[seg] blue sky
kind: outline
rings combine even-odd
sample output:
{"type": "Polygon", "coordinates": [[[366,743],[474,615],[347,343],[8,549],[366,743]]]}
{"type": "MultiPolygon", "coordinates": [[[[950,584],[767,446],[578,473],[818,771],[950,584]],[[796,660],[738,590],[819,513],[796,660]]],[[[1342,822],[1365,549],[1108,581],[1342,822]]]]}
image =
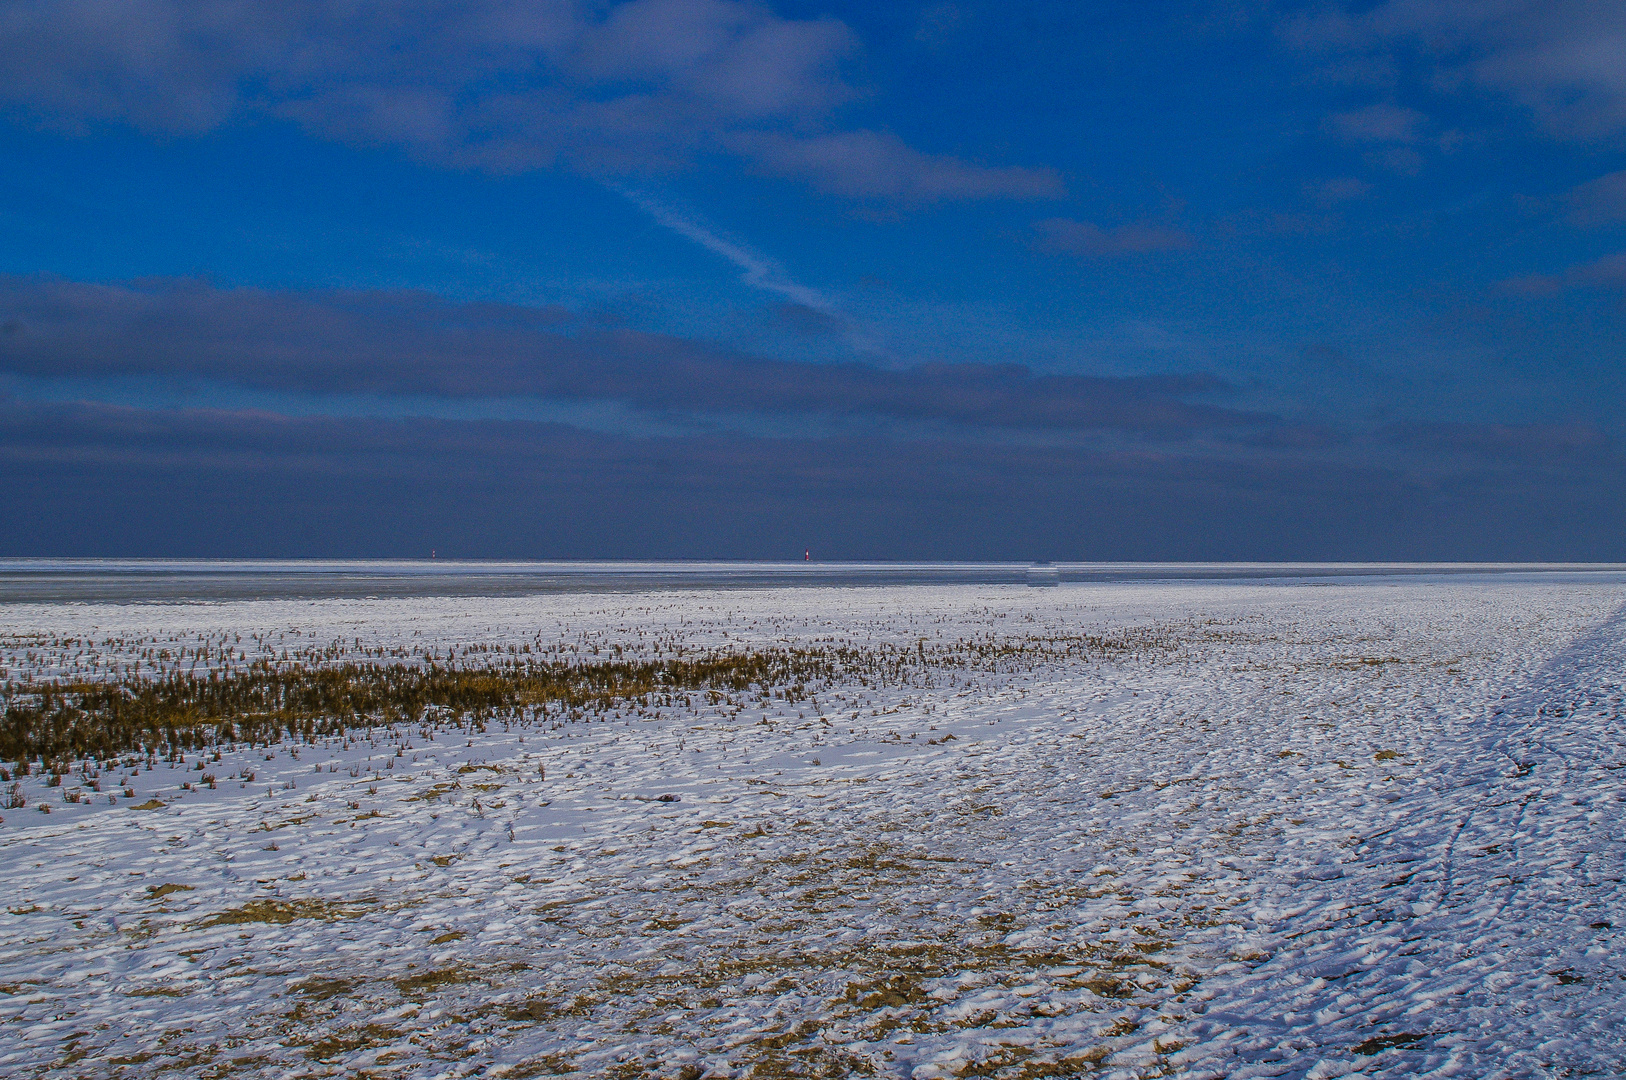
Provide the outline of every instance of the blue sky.
{"type": "Polygon", "coordinates": [[[6,510],[7,554],[414,555],[581,557],[827,557],[1124,558],[1626,558],[1621,364],[1626,302],[1626,7],[1564,1],[1390,0],[1380,3],[754,4],[723,0],[400,3],[21,0],[0,12],[0,464],[10,487],[55,501],[6,510]]]}

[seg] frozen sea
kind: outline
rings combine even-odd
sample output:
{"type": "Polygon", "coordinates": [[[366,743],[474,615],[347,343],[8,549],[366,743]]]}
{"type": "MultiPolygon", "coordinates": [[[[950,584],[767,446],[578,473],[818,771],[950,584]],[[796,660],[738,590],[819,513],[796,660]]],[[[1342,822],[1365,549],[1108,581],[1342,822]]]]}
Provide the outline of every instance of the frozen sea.
{"type": "Polygon", "coordinates": [[[711,1077],[1576,1076],[1625,1072],[1626,925],[1626,571],[1604,566],[1253,565],[180,563],[0,561],[0,666],[5,680],[126,677],[150,672],[158,651],[204,669],[243,666],[298,646],[333,658],[479,657],[528,645],[562,658],[838,646],[890,656],[899,677],[837,679],[791,704],[771,692],[690,696],[571,719],[551,714],[465,732],[411,725],[225,752],[219,761],[83,763],[57,787],[22,779],[23,809],[0,809],[0,1075],[53,1077],[711,1077]]]}

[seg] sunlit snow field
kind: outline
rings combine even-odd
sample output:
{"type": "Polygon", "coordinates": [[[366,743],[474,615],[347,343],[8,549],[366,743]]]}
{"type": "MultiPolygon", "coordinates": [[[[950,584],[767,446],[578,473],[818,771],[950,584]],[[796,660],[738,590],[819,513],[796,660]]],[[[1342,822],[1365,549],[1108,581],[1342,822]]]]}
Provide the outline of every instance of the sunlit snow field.
{"type": "Polygon", "coordinates": [[[417,723],[201,755],[79,764],[54,787],[38,772],[17,782],[23,807],[0,810],[0,1074],[49,1077],[1020,1076],[1564,1076],[1625,1070],[1626,750],[1620,716],[1626,672],[1626,576],[1530,574],[1305,580],[811,587],[481,596],[0,604],[0,664],[8,680],[130,675],[160,646],[205,668],[239,666],[297,643],[334,657],[474,659],[527,644],[579,660],[671,650],[843,645],[909,657],[903,680],[839,681],[788,702],[771,688],[433,731],[417,723]],[[1032,644],[987,664],[956,663],[960,642],[1032,644]],[[1089,656],[1045,650],[1042,643],[1086,635],[1107,643],[1089,656]]]}

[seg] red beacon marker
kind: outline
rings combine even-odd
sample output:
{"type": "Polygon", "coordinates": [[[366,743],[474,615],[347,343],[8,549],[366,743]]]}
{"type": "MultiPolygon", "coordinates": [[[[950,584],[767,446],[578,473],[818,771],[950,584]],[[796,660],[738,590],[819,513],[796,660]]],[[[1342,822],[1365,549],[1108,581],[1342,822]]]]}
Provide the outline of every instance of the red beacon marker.
{"type": "Polygon", "coordinates": [[[804,561],[810,561],[810,549],[806,549],[804,556],[804,561]]]}

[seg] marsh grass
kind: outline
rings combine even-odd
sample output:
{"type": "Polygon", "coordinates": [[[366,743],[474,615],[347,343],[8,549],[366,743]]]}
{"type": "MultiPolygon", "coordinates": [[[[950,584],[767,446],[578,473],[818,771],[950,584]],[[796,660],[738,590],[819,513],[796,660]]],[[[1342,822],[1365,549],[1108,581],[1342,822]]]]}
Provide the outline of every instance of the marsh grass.
{"type": "Polygon", "coordinates": [[[285,664],[262,660],[245,667],[104,679],[12,680],[0,685],[0,761],[25,763],[102,758],[137,752],[153,757],[240,743],[258,744],[338,735],[355,729],[405,724],[474,725],[538,715],[574,718],[626,708],[693,707],[696,696],[712,706],[731,699],[788,705],[808,701],[837,681],[869,686],[931,685],[937,672],[1013,670],[1058,657],[1086,661],[1174,646],[1175,639],[1165,627],[1106,636],[1093,634],[964,640],[928,646],[825,647],[773,649],[660,659],[545,660],[526,657],[492,659],[479,666],[399,662],[325,662],[317,653],[285,664]]]}
{"type": "Polygon", "coordinates": [[[246,670],[95,681],[7,684],[4,688],[5,710],[0,722],[0,760],[18,761],[109,756],[131,751],[171,753],[237,742],[257,743],[332,735],[357,727],[422,722],[434,714],[478,723],[549,705],[566,710],[606,709],[631,700],[647,706],[678,692],[714,691],[741,692],[752,686],[787,685],[787,700],[795,700],[810,679],[825,680],[859,657],[810,650],[728,654],[695,660],[575,662],[515,661],[476,668],[351,663],[330,667],[260,665],[246,670]]]}

